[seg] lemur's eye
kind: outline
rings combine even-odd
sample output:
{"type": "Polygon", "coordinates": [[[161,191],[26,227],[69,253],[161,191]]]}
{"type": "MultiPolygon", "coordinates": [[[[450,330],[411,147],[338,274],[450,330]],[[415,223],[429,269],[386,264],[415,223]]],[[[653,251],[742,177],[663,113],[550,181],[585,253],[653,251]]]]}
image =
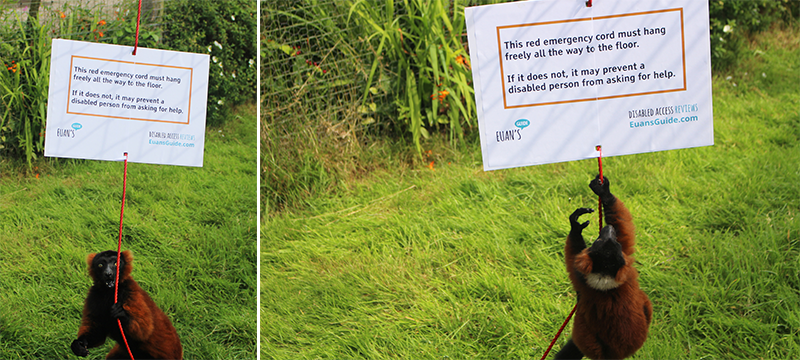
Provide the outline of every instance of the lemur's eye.
{"type": "Polygon", "coordinates": [[[98,263],[98,267],[102,268],[103,266],[103,265],[101,262],[99,265],[98,263]]]}

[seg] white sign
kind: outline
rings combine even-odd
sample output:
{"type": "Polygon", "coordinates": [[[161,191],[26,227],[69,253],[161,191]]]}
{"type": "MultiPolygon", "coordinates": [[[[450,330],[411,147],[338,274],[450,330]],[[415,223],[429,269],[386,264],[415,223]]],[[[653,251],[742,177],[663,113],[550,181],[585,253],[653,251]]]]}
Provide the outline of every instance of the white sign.
{"type": "Polygon", "coordinates": [[[490,170],[598,157],[596,146],[601,144],[604,157],[701,146],[713,145],[713,125],[710,66],[709,22],[707,2],[703,0],[644,1],[638,0],[595,0],[592,7],[587,7],[585,0],[541,0],[466,8],[466,16],[484,167],[490,170]]]}
{"type": "Polygon", "coordinates": [[[55,39],[52,43],[52,55],[45,141],[45,156],[107,160],[121,160],[127,152],[129,162],[192,166],[203,166],[203,156],[209,64],[209,55],[140,48],[132,55],[133,47],[55,39]]]}

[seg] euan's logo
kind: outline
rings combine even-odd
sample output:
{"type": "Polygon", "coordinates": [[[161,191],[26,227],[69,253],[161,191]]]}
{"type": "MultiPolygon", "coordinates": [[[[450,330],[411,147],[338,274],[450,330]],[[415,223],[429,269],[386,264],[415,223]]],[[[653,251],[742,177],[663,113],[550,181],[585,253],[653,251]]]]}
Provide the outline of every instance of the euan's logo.
{"type": "Polygon", "coordinates": [[[72,124],[71,125],[71,129],[69,129],[57,128],[57,129],[56,133],[57,137],[61,137],[74,138],[75,136],[75,132],[83,127],[80,123],[74,123],[72,124]]]}
{"type": "Polygon", "coordinates": [[[496,138],[497,142],[504,142],[508,141],[521,140],[521,131],[526,127],[530,125],[530,121],[526,119],[519,119],[513,124],[518,128],[514,129],[496,131],[496,138]]]}

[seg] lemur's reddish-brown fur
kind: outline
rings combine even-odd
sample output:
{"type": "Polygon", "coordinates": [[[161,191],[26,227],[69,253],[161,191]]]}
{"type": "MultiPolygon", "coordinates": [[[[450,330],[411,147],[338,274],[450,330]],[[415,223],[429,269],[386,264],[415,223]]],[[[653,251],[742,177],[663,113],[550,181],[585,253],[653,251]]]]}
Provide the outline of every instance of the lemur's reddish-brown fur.
{"type": "MultiPolygon", "coordinates": [[[[129,250],[121,253],[120,263],[122,270],[119,275],[118,300],[127,315],[122,317],[123,330],[135,359],[182,359],[183,352],[179,337],[170,320],[131,276],[133,257],[129,250]]],[[[112,315],[114,302],[113,287],[104,286],[102,277],[92,265],[96,256],[114,256],[112,263],[116,262],[116,251],[108,251],[98,254],[88,254],[89,276],[95,281],[85,301],[81,325],[78,332],[78,339],[73,342],[73,352],[80,356],[86,356],[87,349],[104,344],[106,336],[113,338],[117,343],[107,355],[106,359],[131,359],[121,337],[116,317],[112,315]]]]}
{"type": "MultiPolygon", "coordinates": [[[[605,190],[607,194],[603,200],[606,222],[616,230],[616,241],[620,244],[624,264],[617,270],[614,280],[619,284],[615,289],[599,290],[589,285],[586,280],[593,270],[593,259],[589,256],[590,248],[584,246],[577,254],[572,245],[584,243],[579,229],[576,235],[573,229],[567,239],[565,250],[565,261],[569,277],[578,296],[578,302],[574,317],[571,342],[587,357],[593,359],[621,359],[633,355],[643,344],[647,337],[653,309],[649,298],[639,287],[637,270],[633,267],[634,261],[634,227],[631,214],[622,202],[608,192],[607,183],[605,190]]],[[[557,357],[579,357],[577,353],[568,354],[569,342],[557,357]]]]}

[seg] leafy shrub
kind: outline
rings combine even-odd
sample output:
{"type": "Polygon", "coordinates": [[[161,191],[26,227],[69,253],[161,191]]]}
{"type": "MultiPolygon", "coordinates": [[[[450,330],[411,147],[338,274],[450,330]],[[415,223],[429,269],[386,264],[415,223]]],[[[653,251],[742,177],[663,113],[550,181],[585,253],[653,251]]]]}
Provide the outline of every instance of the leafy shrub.
{"type": "MultiPolygon", "coordinates": [[[[0,60],[5,65],[0,74],[0,157],[25,158],[29,164],[43,152],[49,76],[51,38],[59,38],[133,46],[136,39],[137,1],[126,1],[111,15],[100,5],[89,8],[79,5],[66,4],[59,8],[37,8],[28,21],[23,22],[11,7],[16,5],[0,1],[0,60]]],[[[207,54],[211,55],[207,120],[208,125],[220,125],[233,106],[255,99],[256,68],[255,63],[255,3],[245,0],[205,1],[174,0],[166,2],[163,10],[143,10],[139,32],[139,46],[207,54]]]]}
{"type": "MultiPolygon", "coordinates": [[[[115,11],[115,18],[108,20],[108,29],[105,34],[108,41],[114,44],[125,45],[130,46],[136,44],[136,26],[138,10],[133,1],[126,6],[115,11]]],[[[161,37],[161,30],[159,24],[155,23],[151,23],[153,18],[152,10],[147,12],[143,8],[139,28],[139,33],[138,46],[148,48],[166,48],[159,44],[161,37]]]]}
{"type": "MultiPolygon", "coordinates": [[[[245,0],[204,1],[177,0],[164,2],[164,9],[143,9],[139,29],[138,46],[143,47],[209,54],[211,58],[209,77],[209,92],[207,116],[207,124],[219,125],[227,116],[232,107],[247,101],[253,101],[255,96],[255,6],[245,0]]],[[[115,12],[115,16],[111,18],[104,14],[102,8],[87,8],[66,4],[62,10],[51,11],[58,28],[52,32],[58,37],[84,41],[103,42],[132,46],[136,42],[137,1],[124,2],[115,12]]]]}
{"type": "Polygon", "coordinates": [[[744,48],[744,41],[749,34],[764,30],[776,21],[796,19],[800,10],[800,0],[709,0],[709,6],[712,66],[717,70],[727,68],[735,64],[744,48]]]}
{"type": "MultiPolygon", "coordinates": [[[[0,60],[6,65],[4,70],[0,70],[0,131],[0,155],[16,158],[24,158],[30,167],[32,163],[44,150],[44,137],[49,79],[51,38],[61,38],[74,40],[133,45],[135,30],[127,30],[135,26],[136,9],[130,17],[131,9],[124,10],[125,18],[119,14],[122,10],[118,11],[115,19],[107,19],[101,8],[86,8],[66,4],[60,9],[43,9],[34,13],[42,19],[30,16],[27,22],[23,22],[15,12],[4,8],[0,9],[5,16],[0,27],[0,35],[4,41],[0,43],[0,60]]],[[[140,34],[140,47],[156,47],[159,36],[158,29],[144,27],[140,34]]]]}
{"type": "Polygon", "coordinates": [[[254,2],[246,0],[235,0],[213,1],[176,0],[165,2],[163,41],[162,47],[174,50],[211,54],[207,123],[211,125],[218,125],[227,117],[232,106],[255,100],[256,80],[256,37],[256,15],[254,2]]]}

